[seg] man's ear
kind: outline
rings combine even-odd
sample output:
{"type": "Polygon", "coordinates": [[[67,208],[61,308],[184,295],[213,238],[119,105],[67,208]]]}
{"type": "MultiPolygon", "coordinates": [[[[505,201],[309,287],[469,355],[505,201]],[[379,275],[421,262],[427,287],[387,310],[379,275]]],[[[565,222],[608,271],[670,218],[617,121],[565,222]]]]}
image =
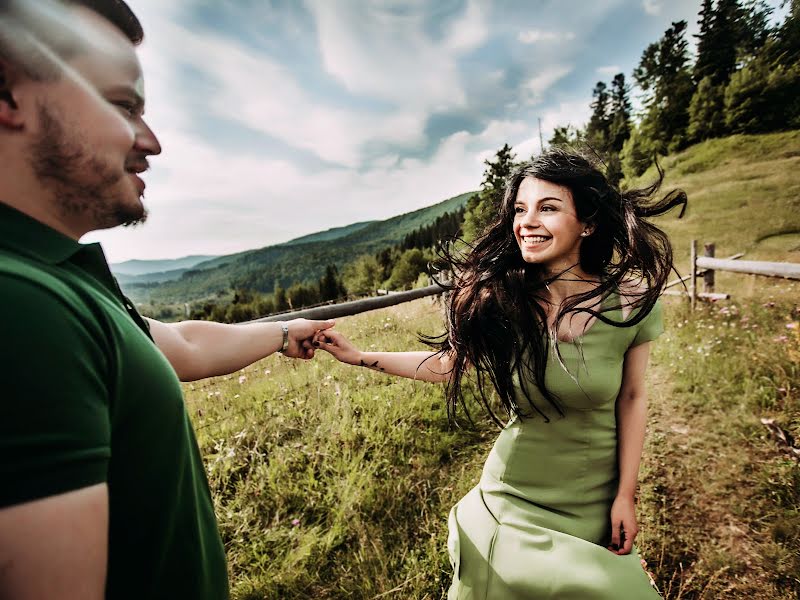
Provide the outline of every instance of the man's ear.
{"type": "Polygon", "coordinates": [[[0,59],[0,128],[13,129],[21,129],[23,124],[22,114],[18,106],[14,96],[13,83],[16,78],[15,72],[6,60],[0,59]]]}

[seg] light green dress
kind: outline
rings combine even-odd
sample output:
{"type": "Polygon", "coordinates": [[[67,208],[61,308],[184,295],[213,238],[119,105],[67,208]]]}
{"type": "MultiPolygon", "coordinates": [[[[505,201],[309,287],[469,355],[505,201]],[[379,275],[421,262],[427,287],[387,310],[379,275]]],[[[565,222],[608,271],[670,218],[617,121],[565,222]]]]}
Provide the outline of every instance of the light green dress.
{"type": "MultiPolygon", "coordinates": [[[[569,343],[559,342],[564,369],[551,349],[545,376],[547,388],[558,396],[566,416],[562,418],[552,409],[549,424],[540,417],[512,419],[501,432],[485,464],[479,484],[457,503],[449,515],[448,549],[455,574],[447,600],[548,600],[643,600],[660,598],[642,567],[636,549],[629,555],[618,556],[606,549],[610,541],[610,509],[618,487],[617,440],[615,402],[621,385],[624,355],[630,347],[656,338],[663,330],[661,304],[657,303],[651,313],[635,327],[616,327],[595,319],[584,335],[569,343]]],[[[540,408],[550,405],[531,384],[531,396],[540,408]]],[[[620,310],[604,313],[615,321],[623,319],[620,310]]],[[[520,406],[527,401],[518,389],[520,406]]]]}

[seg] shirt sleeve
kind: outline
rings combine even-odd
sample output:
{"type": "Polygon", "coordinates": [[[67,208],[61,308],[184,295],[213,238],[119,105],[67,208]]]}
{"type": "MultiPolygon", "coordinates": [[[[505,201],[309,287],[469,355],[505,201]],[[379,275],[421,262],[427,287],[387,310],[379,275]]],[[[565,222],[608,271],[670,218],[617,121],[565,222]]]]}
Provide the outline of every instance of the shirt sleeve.
{"type": "Polygon", "coordinates": [[[663,311],[661,301],[657,300],[649,314],[639,323],[636,335],[630,346],[631,348],[640,344],[654,340],[664,332],[663,315],[663,311]]]}
{"type": "Polygon", "coordinates": [[[110,451],[109,396],[105,374],[109,372],[102,331],[57,293],[41,284],[13,275],[0,274],[0,375],[3,381],[0,397],[0,508],[74,490],[106,481],[110,451]]]}

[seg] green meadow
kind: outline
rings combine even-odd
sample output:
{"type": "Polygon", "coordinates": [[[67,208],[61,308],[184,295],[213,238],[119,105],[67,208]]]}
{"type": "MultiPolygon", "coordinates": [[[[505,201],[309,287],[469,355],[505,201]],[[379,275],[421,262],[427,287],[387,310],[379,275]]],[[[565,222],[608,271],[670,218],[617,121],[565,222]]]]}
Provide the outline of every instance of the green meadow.
{"type": "MultiPolygon", "coordinates": [[[[205,461],[228,556],[234,599],[381,598],[444,599],[451,576],[445,544],[448,509],[477,482],[483,462],[498,431],[485,420],[476,419],[476,427],[454,428],[447,423],[441,387],[341,365],[323,353],[308,363],[274,355],[234,375],[185,385],[186,399],[205,461]]],[[[654,344],[649,374],[650,416],[639,494],[639,548],[666,599],[750,598],[757,600],[795,599],[800,590],[800,465],[786,455],[759,420],[767,417],[800,440],[800,283],[719,272],[716,291],[731,293],[731,300],[702,305],[692,315],[684,298],[665,298],[667,332],[654,344]]],[[[746,260],[800,261],[800,131],[759,136],[738,136],[706,142],[663,160],[666,189],[681,186],[691,201],[685,219],[663,216],[659,221],[673,239],[679,269],[686,274],[690,239],[715,242],[720,257],[744,251],[746,260]]],[[[428,299],[339,320],[337,326],[362,347],[384,350],[422,349],[416,334],[442,332],[442,306],[428,299]]]]}

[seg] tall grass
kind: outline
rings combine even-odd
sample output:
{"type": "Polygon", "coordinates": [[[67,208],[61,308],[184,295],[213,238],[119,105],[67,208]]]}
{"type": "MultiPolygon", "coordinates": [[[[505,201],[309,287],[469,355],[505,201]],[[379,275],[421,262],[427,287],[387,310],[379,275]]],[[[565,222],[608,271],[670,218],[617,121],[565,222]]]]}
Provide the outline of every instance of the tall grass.
{"type": "MultiPolygon", "coordinates": [[[[441,387],[432,384],[394,379],[369,371],[341,365],[325,354],[308,363],[273,356],[237,375],[187,387],[187,403],[195,421],[228,554],[235,598],[371,598],[396,588],[397,598],[441,598],[449,585],[450,569],[444,546],[447,510],[476,482],[491,430],[455,430],[448,427],[441,387]]],[[[424,299],[415,303],[342,320],[339,326],[364,348],[377,343],[385,350],[421,347],[415,333],[441,330],[440,308],[424,299]]]]}

